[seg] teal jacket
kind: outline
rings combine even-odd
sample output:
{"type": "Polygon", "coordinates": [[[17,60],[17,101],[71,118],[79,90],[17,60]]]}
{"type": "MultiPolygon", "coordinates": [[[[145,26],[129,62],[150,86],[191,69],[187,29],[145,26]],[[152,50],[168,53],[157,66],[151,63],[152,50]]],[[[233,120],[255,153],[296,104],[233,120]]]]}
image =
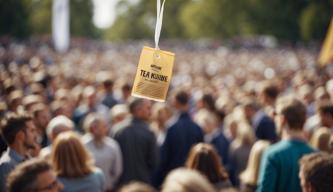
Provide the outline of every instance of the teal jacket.
{"type": "Polygon", "coordinates": [[[300,180],[298,176],[299,174],[299,159],[304,155],[315,151],[303,141],[293,139],[295,140],[283,140],[273,145],[267,149],[262,158],[261,163],[259,175],[258,185],[257,192],[301,192],[300,180]]]}

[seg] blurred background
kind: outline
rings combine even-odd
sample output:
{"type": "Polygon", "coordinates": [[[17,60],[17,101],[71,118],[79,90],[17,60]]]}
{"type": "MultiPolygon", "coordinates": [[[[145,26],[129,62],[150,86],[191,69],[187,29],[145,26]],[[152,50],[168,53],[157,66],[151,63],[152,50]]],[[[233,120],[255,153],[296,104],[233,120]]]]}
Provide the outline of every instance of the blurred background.
{"type": "MultiPolygon", "coordinates": [[[[333,13],[333,0],[218,0],[167,0],[166,4],[161,39],[214,39],[222,40],[242,37],[249,38],[261,35],[269,35],[281,41],[294,44],[300,42],[305,43],[322,41],[328,28],[329,23],[333,13]]],[[[152,0],[69,0],[70,12],[70,33],[72,37],[84,37],[111,41],[143,39],[152,39],[154,31],[156,16],[156,1],[152,0]]],[[[52,0],[0,0],[0,36],[12,36],[18,38],[23,38],[39,36],[50,36],[52,29],[52,0]]]]}

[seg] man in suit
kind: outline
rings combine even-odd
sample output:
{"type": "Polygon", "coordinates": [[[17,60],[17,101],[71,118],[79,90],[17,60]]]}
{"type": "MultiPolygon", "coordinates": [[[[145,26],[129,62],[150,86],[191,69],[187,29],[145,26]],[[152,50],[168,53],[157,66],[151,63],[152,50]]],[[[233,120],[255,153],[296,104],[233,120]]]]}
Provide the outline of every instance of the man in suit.
{"type": "Polygon", "coordinates": [[[123,172],[119,180],[119,186],[123,185],[132,181],[140,181],[145,183],[150,184],[151,175],[157,164],[157,146],[155,137],[154,133],[150,130],[148,122],[149,122],[151,115],[151,103],[149,100],[141,99],[136,99],[131,102],[129,107],[132,118],[126,122],[122,123],[119,127],[114,134],[114,138],[119,144],[123,157],[123,172]]]}
{"type": "Polygon", "coordinates": [[[258,140],[260,139],[267,140],[273,143],[277,141],[278,137],[277,136],[275,124],[273,120],[262,110],[260,105],[253,99],[248,98],[244,100],[243,105],[244,114],[246,118],[251,125],[258,140]]]}
{"type": "Polygon", "coordinates": [[[176,120],[167,130],[166,137],[161,147],[160,156],[160,162],[154,182],[154,185],[157,187],[162,183],[165,177],[171,170],[184,165],[184,163],[187,158],[190,148],[195,144],[203,141],[203,133],[201,129],[197,124],[193,122],[188,112],[189,108],[189,101],[190,97],[189,94],[183,91],[177,91],[173,97],[173,105],[177,112],[176,116],[176,120]]]}

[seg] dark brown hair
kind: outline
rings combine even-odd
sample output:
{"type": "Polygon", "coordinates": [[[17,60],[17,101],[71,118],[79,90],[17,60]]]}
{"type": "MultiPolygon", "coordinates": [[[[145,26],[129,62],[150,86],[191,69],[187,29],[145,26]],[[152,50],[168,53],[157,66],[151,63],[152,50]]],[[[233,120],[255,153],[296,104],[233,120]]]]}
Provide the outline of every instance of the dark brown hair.
{"type": "Polygon", "coordinates": [[[26,126],[26,122],[33,120],[31,119],[33,118],[29,115],[25,114],[20,114],[12,113],[8,115],[7,116],[1,123],[1,134],[4,139],[7,143],[9,145],[13,143],[18,132],[22,130],[25,130],[26,126]]]}
{"type": "Polygon", "coordinates": [[[333,191],[333,155],[326,153],[314,153],[305,156],[300,160],[301,170],[300,170],[306,183],[311,185],[315,190],[315,191],[322,192],[329,192],[333,191]]]}
{"type": "Polygon", "coordinates": [[[187,160],[186,163],[186,167],[192,169],[198,170],[201,174],[205,175],[212,184],[228,179],[228,176],[221,162],[221,159],[215,149],[212,145],[203,143],[199,143],[192,147],[187,160]]]}
{"type": "Polygon", "coordinates": [[[31,159],[17,166],[9,175],[7,181],[7,188],[8,192],[21,192],[36,191],[36,182],[38,175],[46,171],[51,170],[51,166],[48,162],[43,159],[31,159]]]}
{"type": "Polygon", "coordinates": [[[304,104],[296,98],[288,96],[286,96],[279,99],[278,98],[277,105],[277,111],[278,115],[279,113],[284,116],[290,129],[303,129],[304,124],[306,120],[306,108],[304,104]]]}

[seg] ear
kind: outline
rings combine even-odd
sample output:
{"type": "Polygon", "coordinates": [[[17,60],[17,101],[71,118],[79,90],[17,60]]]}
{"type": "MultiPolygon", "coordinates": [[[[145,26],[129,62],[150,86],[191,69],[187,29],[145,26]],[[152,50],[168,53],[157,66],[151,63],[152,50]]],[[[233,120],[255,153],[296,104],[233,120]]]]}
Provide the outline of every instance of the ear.
{"type": "Polygon", "coordinates": [[[15,141],[19,141],[18,140],[22,141],[25,137],[25,134],[22,130],[18,132],[15,137],[15,141]]]}

